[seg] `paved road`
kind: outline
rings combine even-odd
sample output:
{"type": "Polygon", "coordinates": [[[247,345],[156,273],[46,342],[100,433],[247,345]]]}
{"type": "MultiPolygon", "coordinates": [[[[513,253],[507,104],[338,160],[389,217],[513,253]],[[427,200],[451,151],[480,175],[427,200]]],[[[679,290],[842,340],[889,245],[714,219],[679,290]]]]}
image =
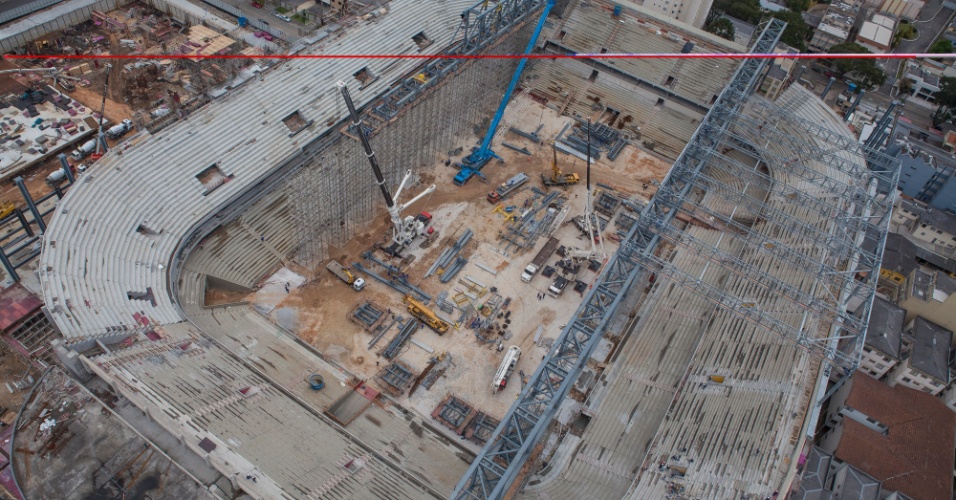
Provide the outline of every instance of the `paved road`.
{"type": "MultiPolygon", "coordinates": [[[[943,0],[929,0],[922,9],[918,18],[914,23],[919,32],[917,39],[913,40],[902,40],[897,48],[891,51],[897,53],[924,53],[935,39],[945,28],[953,18],[954,10],[942,7],[943,0]]],[[[899,65],[906,63],[902,59],[883,60],[887,77],[886,83],[881,87],[880,92],[888,94],[891,87],[895,83],[899,65]]]]}

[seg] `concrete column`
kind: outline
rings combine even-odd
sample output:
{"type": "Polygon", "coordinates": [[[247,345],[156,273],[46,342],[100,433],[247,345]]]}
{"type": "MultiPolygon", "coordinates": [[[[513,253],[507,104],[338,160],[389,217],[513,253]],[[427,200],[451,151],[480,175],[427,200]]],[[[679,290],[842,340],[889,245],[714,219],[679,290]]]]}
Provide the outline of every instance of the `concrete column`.
{"type": "Polygon", "coordinates": [[[800,65],[797,71],[796,75],[794,79],[795,82],[799,83],[800,80],[806,69],[806,65],[800,65]]]}
{"type": "Polygon", "coordinates": [[[62,168],[68,180],[71,186],[75,181],[72,171],[68,162],[65,154],[61,153],[58,156],[62,168]]]}
{"type": "Polygon", "coordinates": [[[33,215],[41,233],[45,232],[46,228],[45,224],[39,211],[23,181],[22,177],[18,176],[14,180],[28,206],[28,207],[33,215]]]}
{"type": "Polygon", "coordinates": [[[829,81],[827,85],[823,91],[820,97],[821,100],[824,100],[826,96],[830,90],[832,86],[835,81],[835,77],[830,77],[829,81]]]}
{"type": "Polygon", "coordinates": [[[849,108],[844,116],[844,122],[848,121],[850,116],[855,110],[865,94],[865,90],[861,90],[857,97],[849,108]]]}

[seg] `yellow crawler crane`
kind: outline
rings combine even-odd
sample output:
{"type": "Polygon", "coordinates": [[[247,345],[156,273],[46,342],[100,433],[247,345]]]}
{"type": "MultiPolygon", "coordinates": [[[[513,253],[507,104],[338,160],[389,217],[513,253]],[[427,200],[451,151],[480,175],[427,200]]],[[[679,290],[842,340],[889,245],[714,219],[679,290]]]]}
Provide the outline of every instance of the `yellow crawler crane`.
{"type": "Polygon", "coordinates": [[[431,328],[433,330],[441,336],[448,331],[450,325],[436,316],[431,310],[422,303],[409,295],[405,295],[404,302],[406,303],[408,312],[431,328]]]}

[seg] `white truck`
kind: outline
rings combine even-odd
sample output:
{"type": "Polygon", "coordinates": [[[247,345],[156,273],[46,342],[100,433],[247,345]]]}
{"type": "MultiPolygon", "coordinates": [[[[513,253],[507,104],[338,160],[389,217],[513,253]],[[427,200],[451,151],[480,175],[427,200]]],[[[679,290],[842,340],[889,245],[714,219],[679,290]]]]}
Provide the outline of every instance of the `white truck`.
{"type": "Polygon", "coordinates": [[[521,351],[517,346],[510,346],[497,371],[492,386],[494,394],[505,388],[509,377],[512,373],[520,357],[521,351]]]}
{"type": "Polygon", "coordinates": [[[96,139],[91,139],[80,146],[73,152],[71,153],[71,157],[75,160],[81,160],[96,150],[96,139]]]}
{"type": "Polygon", "coordinates": [[[122,136],[131,130],[132,130],[133,126],[132,121],[127,118],[120,123],[108,129],[104,134],[111,139],[116,139],[122,136]]]}
{"type": "Polygon", "coordinates": [[[524,282],[529,283],[538,270],[543,266],[545,262],[553,253],[559,245],[559,239],[552,237],[548,241],[542,248],[528,266],[524,270],[521,276],[521,280],[524,282]]]}

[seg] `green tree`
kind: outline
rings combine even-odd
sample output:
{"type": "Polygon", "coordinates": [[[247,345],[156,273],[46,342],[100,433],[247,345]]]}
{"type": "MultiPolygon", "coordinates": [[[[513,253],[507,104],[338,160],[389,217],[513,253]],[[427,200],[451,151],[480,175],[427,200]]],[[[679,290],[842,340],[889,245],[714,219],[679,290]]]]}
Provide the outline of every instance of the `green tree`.
{"type": "MultiPolygon", "coordinates": [[[[831,59],[827,62],[834,67],[841,77],[848,75],[858,82],[863,89],[869,89],[874,87],[883,85],[886,80],[886,75],[876,64],[876,60],[867,58],[862,59],[831,59]]],[[[846,42],[832,46],[828,52],[833,53],[871,53],[868,49],[858,44],[850,42],[846,42]]]]}
{"type": "Polygon", "coordinates": [[[725,13],[730,16],[754,24],[758,23],[762,16],[759,0],[715,0],[712,6],[712,11],[716,10],[725,13]]]}
{"type": "Polygon", "coordinates": [[[735,28],[732,22],[725,17],[719,17],[707,25],[705,29],[707,31],[725,39],[733,41],[735,36],[735,28]]]}
{"type": "Polygon", "coordinates": [[[945,122],[951,120],[956,112],[956,77],[942,77],[940,80],[940,90],[935,93],[936,102],[938,106],[931,116],[934,128],[945,122]]]}
{"type": "Polygon", "coordinates": [[[930,45],[928,49],[928,53],[938,53],[943,54],[952,53],[954,48],[952,42],[949,40],[944,38],[940,38],[930,45]]]}
{"type": "Polygon", "coordinates": [[[809,36],[811,32],[810,28],[804,21],[801,13],[791,10],[784,10],[772,13],[772,17],[776,18],[787,23],[787,25],[781,37],[781,41],[792,47],[802,51],[806,51],[806,40],[809,36]]]}
{"type": "Polygon", "coordinates": [[[785,4],[790,10],[798,12],[803,12],[807,10],[810,6],[810,0],[785,0],[785,4]]]}

